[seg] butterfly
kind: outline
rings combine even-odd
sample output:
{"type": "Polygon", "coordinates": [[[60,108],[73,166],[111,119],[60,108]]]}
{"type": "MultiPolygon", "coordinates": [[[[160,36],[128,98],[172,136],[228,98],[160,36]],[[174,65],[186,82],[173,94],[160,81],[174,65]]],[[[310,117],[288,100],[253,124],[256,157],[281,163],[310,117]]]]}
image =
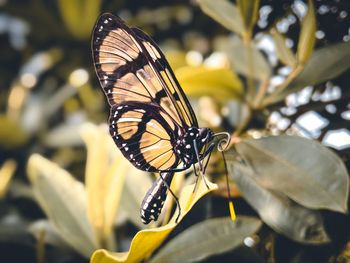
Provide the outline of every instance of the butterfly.
{"type": "Polygon", "coordinates": [[[156,173],[160,175],[147,193],[141,205],[140,213],[143,223],[147,224],[153,220],[157,220],[163,206],[168,190],[172,194],[179,208],[179,218],[180,208],[177,198],[170,188],[171,182],[175,172],[186,170],[191,166],[199,165],[199,170],[203,175],[208,162],[204,163],[204,159],[209,156],[215,146],[214,139],[216,135],[210,128],[199,128],[195,114],[186,96],[180,86],[162,51],[149,36],[139,29],[128,27],[122,19],[109,13],[104,13],[97,20],[92,36],[92,54],[96,73],[110,106],[109,131],[115,143],[122,153],[136,168],[146,171],[156,173]]]}

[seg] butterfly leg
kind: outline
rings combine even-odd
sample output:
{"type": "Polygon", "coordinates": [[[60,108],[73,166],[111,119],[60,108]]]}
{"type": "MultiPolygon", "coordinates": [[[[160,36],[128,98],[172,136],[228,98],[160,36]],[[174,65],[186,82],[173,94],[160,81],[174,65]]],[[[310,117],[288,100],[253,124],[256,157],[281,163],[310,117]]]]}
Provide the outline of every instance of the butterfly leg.
{"type": "Polygon", "coordinates": [[[212,152],[215,146],[215,145],[213,142],[208,148],[204,154],[205,157],[208,153],[208,157],[203,169],[204,175],[206,170],[206,169],[208,165],[211,155],[212,152]]]}
{"type": "MultiPolygon", "coordinates": [[[[206,169],[208,165],[211,155],[213,148],[214,150],[215,145],[213,142],[206,150],[205,148],[204,155],[202,156],[206,156],[208,155],[207,161],[206,162],[204,166],[203,167],[203,174],[205,174],[206,169]]],[[[193,190],[193,194],[195,192],[199,176],[197,172],[197,170],[195,164],[193,164],[193,169],[196,176],[195,186],[193,190]]]]}
{"type": "Polygon", "coordinates": [[[163,173],[162,172],[159,174],[161,179],[162,179],[164,184],[169,191],[173,197],[178,208],[178,214],[175,220],[175,223],[177,223],[179,218],[181,214],[181,207],[179,201],[177,197],[171,189],[170,187],[170,183],[167,182],[163,176],[163,173]]]}
{"type": "Polygon", "coordinates": [[[203,170],[203,166],[201,158],[200,160],[200,156],[199,154],[197,145],[196,140],[193,141],[194,147],[194,148],[198,164],[199,164],[200,174],[208,190],[209,188],[208,183],[207,183],[203,170]]]}
{"type": "Polygon", "coordinates": [[[197,170],[195,164],[193,164],[193,168],[196,178],[195,185],[193,189],[193,192],[191,193],[194,193],[196,189],[197,184],[199,176],[197,172],[197,170]]]}

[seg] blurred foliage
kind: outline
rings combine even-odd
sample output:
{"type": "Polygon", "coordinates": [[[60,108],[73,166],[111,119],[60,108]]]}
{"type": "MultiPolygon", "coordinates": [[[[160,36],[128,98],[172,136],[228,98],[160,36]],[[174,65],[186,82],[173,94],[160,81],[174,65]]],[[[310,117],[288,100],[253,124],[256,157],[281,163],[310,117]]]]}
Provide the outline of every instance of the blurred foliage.
{"type": "Polygon", "coordinates": [[[0,72],[0,244],[1,258],[8,262],[89,262],[145,262],[347,262],[349,258],[350,231],[348,226],[350,133],[349,129],[350,111],[349,69],[350,49],[349,21],[350,3],[345,0],[283,0],[211,1],[207,0],[167,2],[115,1],[14,1],[1,1],[0,24],[1,65],[0,72]],[[149,33],[163,49],[195,111],[201,126],[208,126],[216,132],[227,131],[232,134],[231,147],[225,154],[237,217],[233,223],[228,216],[224,164],[220,154],[214,151],[206,175],[213,182],[208,190],[201,180],[194,193],[192,171],[177,174],[171,187],[180,198],[182,212],[179,222],[175,224],[176,210],[171,196],[167,199],[158,222],[143,226],[138,214],[142,198],[151,185],[154,175],[134,169],[117,149],[109,135],[106,125],[107,105],[93,69],[90,46],[91,31],[100,12],[118,13],[129,25],[139,27],[149,33]]]}

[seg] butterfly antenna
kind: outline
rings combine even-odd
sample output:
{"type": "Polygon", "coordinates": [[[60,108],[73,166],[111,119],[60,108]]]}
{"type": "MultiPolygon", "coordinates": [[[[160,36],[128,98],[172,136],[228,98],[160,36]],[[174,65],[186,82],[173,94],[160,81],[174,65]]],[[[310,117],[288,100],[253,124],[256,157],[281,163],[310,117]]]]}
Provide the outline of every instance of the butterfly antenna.
{"type": "Polygon", "coordinates": [[[164,184],[167,188],[173,197],[178,208],[178,214],[175,220],[175,223],[177,223],[179,218],[181,214],[181,207],[179,201],[177,197],[171,189],[167,182],[165,181],[163,175],[162,177],[162,173],[159,174],[164,184]]]}
{"type": "Polygon", "coordinates": [[[227,132],[219,132],[214,134],[214,138],[217,137],[224,137],[219,139],[217,143],[217,150],[221,152],[226,150],[230,144],[231,139],[231,135],[227,132]]]}
{"type": "Polygon", "coordinates": [[[217,147],[218,151],[221,152],[224,162],[225,171],[226,183],[228,197],[229,205],[230,217],[231,215],[231,220],[234,221],[236,220],[236,215],[232,199],[230,192],[230,187],[228,173],[227,165],[226,160],[224,155],[224,151],[228,148],[229,144],[230,144],[231,138],[230,134],[226,132],[222,132],[215,134],[214,137],[223,136],[225,137],[218,140],[217,147]]]}
{"type": "Polygon", "coordinates": [[[229,209],[232,222],[236,220],[236,215],[232,199],[230,192],[230,188],[229,181],[227,165],[223,150],[221,152],[222,156],[224,161],[226,182],[227,191],[229,204],[229,209]]]}
{"type": "Polygon", "coordinates": [[[213,142],[208,148],[207,150],[208,154],[207,160],[205,164],[203,170],[205,175],[206,170],[210,160],[210,158],[214,148],[215,148],[215,144],[213,142]]]}

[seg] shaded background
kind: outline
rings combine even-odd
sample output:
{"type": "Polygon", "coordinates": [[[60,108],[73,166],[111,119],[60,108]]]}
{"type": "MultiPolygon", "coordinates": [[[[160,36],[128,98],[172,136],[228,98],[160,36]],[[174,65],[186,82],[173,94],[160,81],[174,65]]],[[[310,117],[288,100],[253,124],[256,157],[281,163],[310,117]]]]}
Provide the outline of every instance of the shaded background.
{"type": "MultiPolygon", "coordinates": [[[[7,196],[0,200],[0,222],[6,222],[15,216],[15,225],[2,227],[0,235],[0,254],[4,259],[12,255],[16,261],[35,262],[36,248],[34,238],[21,227],[22,223],[45,217],[36,203],[27,197],[25,168],[28,156],[35,151],[50,158],[69,170],[83,181],[85,151],[77,132],[78,125],[88,120],[98,124],[107,121],[108,108],[93,69],[90,46],[90,39],[92,28],[99,14],[106,11],[120,15],[130,25],[136,26],[148,32],[163,49],[174,69],[187,65],[197,65],[213,54],[215,40],[231,33],[202,12],[195,1],[73,1],[35,1],[1,0],[0,6],[0,165],[9,159],[14,159],[17,165],[14,182],[7,196]]],[[[285,103],[271,106],[271,113],[278,122],[285,119],[291,120],[287,125],[276,126],[284,131],[294,124],[309,137],[323,141],[334,147],[349,167],[350,143],[349,121],[350,73],[346,72],[334,80],[305,90],[285,103]],[[327,96],[324,101],[313,101],[312,96],[327,96]],[[328,139],[332,133],[337,133],[336,139],[328,139]],[[301,116],[308,119],[302,121],[301,116]]],[[[333,241],[330,245],[314,247],[297,244],[280,235],[275,242],[276,261],[319,262],[340,252],[349,236],[348,218],[325,212],[327,229],[333,241]]],[[[318,26],[316,47],[350,40],[350,2],[346,0],[338,1],[315,1],[318,26]]],[[[260,4],[260,18],[253,32],[258,33],[267,30],[277,23],[279,18],[289,15],[284,24],[291,47],[296,48],[300,28],[297,22],[298,6],[303,7],[303,1],[271,1],[263,0],[260,4]]],[[[254,252],[243,247],[227,255],[210,259],[205,262],[215,262],[226,259],[254,262],[263,262],[265,248],[264,238],[254,252]]],[[[49,245],[48,252],[56,262],[85,262],[72,251],[63,252],[49,245]]],[[[225,214],[226,206],[212,198],[210,211],[214,216],[225,214]]],[[[130,223],[121,229],[120,239],[128,240],[136,230],[130,223]]],[[[256,214],[242,201],[238,201],[238,208],[248,214],[256,214]]],[[[223,118],[219,123],[227,130],[233,131],[235,126],[223,118]]],[[[204,217],[202,207],[193,210],[188,223],[199,214],[204,217]]],[[[251,127],[265,127],[266,120],[255,119],[251,127]]],[[[269,228],[264,227],[261,237],[268,239],[269,228]]],[[[275,69],[276,75],[281,66],[276,62],[275,69]]],[[[216,126],[203,119],[204,124],[216,126]]],[[[269,49],[267,43],[262,49],[269,49]]]]}

